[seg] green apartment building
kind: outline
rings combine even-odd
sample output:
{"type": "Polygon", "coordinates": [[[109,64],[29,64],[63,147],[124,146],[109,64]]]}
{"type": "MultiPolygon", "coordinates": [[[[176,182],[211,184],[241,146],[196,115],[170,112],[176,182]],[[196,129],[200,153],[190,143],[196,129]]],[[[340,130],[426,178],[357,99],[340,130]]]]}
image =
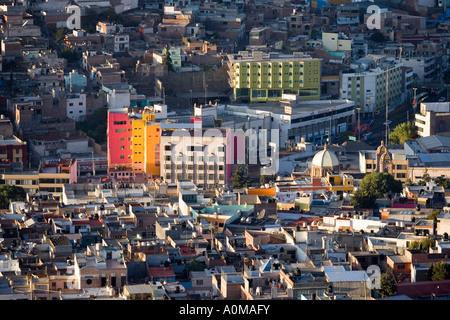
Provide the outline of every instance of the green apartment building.
{"type": "Polygon", "coordinates": [[[254,52],[250,55],[246,50],[236,55],[228,55],[230,85],[233,89],[233,101],[258,102],[277,101],[281,100],[283,94],[294,94],[299,95],[300,100],[320,100],[320,94],[321,60],[299,53],[295,53],[292,55],[287,55],[276,53],[265,54],[262,52],[254,52]]]}

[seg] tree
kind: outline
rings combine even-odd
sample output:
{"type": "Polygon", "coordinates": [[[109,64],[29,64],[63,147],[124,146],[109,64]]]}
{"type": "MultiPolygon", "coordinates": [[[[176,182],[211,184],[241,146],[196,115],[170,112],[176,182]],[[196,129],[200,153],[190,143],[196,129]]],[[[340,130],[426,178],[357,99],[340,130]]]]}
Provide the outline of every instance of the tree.
{"type": "Polygon", "coordinates": [[[393,176],[389,173],[385,173],[373,172],[374,173],[367,174],[361,181],[359,189],[355,192],[351,200],[352,205],[358,208],[373,208],[376,204],[376,199],[383,197],[387,193],[400,193],[403,189],[401,181],[395,180],[393,176]]]}
{"type": "Polygon", "coordinates": [[[450,180],[440,176],[435,179],[435,182],[438,187],[439,186],[443,187],[445,189],[450,189],[450,180]]]}
{"type": "Polygon", "coordinates": [[[434,210],[429,214],[428,213],[427,219],[429,220],[433,220],[434,223],[437,223],[438,221],[438,216],[440,215],[441,211],[442,210],[436,209],[434,210]]]}
{"type": "Polygon", "coordinates": [[[113,8],[109,8],[108,10],[104,11],[101,15],[101,19],[103,19],[111,23],[116,23],[120,22],[120,17],[115,11],[113,8]]]}
{"type": "Polygon", "coordinates": [[[261,175],[260,178],[260,184],[261,186],[266,184],[266,176],[265,175],[261,175]]]}
{"type": "Polygon", "coordinates": [[[351,199],[351,204],[358,208],[371,208],[375,207],[376,203],[377,196],[370,194],[366,194],[362,191],[361,190],[357,190],[353,195],[351,199]]]}
{"type": "Polygon", "coordinates": [[[206,269],[207,267],[205,263],[196,260],[192,260],[189,265],[189,271],[202,271],[206,269]]]}
{"type": "Polygon", "coordinates": [[[371,40],[375,42],[384,42],[386,38],[385,37],[381,32],[377,32],[373,33],[370,37],[370,41],[371,40]]]}
{"type": "Polygon", "coordinates": [[[95,110],[93,114],[85,119],[84,121],[78,122],[76,124],[77,129],[82,131],[86,133],[90,137],[94,139],[97,143],[101,144],[106,142],[107,124],[107,107],[102,107],[96,110],[95,110]]]}
{"type": "Polygon", "coordinates": [[[245,174],[244,170],[244,166],[241,164],[239,164],[236,169],[236,171],[232,174],[231,181],[234,188],[245,188],[250,184],[250,180],[248,176],[245,174]]]}
{"type": "Polygon", "coordinates": [[[381,288],[377,290],[381,295],[383,297],[391,296],[396,294],[397,287],[396,284],[394,276],[391,269],[388,269],[386,272],[381,275],[380,284],[381,288]]]}
{"type": "Polygon", "coordinates": [[[58,27],[55,37],[56,42],[60,43],[61,42],[65,39],[65,35],[68,34],[69,30],[67,27],[60,27],[59,29],[58,27]]]}
{"type": "Polygon", "coordinates": [[[450,268],[448,264],[444,261],[441,261],[431,266],[429,270],[429,272],[431,268],[431,280],[434,281],[445,280],[450,278],[450,268]]]}
{"type": "Polygon", "coordinates": [[[415,139],[418,137],[417,130],[417,129],[413,122],[407,122],[397,125],[395,128],[389,135],[389,139],[391,144],[402,144],[406,141],[415,139]]]}
{"type": "Polygon", "coordinates": [[[167,45],[163,53],[164,57],[163,58],[163,62],[162,64],[167,66],[169,72],[174,72],[174,69],[172,64],[172,60],[170,52],[169,46],[167,45]]]}
{"type": "Polygon", "coordinates": [[[419,186],[426,186],[428,182],[432,181],[431,180],[431,177],[428,172],[427,168],[425,168],[425,170],[421,180],[418,183],[419,186]]]}
{"type": "Polygon", "coordinates": [[[64,47],[60,55],[61,58],[65,58],[69,63],[78,62],[81,56],[74,50],[68,47],[64,47]]]}
{"type": "Polygon", "coordinates": [[[87,9],[89,10],[86,10],[86,15],[82,21],[82,29],[86,30],[87,33],[95,33],[96,31],[96,25],[99,20],[100,22],[102,18],[95,10],[91,9],[87,9]]]}
{"type": "Polygon", "coordinates": [[[18,201],[22,201],[26,200],[26,191],[21,187],[20,187],[13,185],[3,185],[1,186],[0,187],[0,207],[1,209],[5,209],[9,208],[10,201],[11,202],[18,201]]]}
{"type": "Polygon", "coordinates": [[[417,240],[413,241],[409,244],[408,249],[413,250],[418,250],[422,249],[423,251],[428,252],[430,248],[434,246],[435,241],[432,239],[428,237],[419,241],[417,240]]]}
{"type": "Polygon", "coordinates": [[[405,182],[405,186],[408,187],[414,185],[411,179],[412,178],[407,178],[405,182]]]}

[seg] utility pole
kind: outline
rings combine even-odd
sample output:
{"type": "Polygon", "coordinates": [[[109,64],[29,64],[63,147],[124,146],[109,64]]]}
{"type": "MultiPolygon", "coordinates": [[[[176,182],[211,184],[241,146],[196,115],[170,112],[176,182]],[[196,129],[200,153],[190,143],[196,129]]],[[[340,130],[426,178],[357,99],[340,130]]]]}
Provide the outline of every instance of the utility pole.
{"type": "Polygon", "coordinates": [[[204,95],[205,99],[204,106],[208,105],[207,104],[207,86],[205,76],[205,72],[203,72],[203,82],[205,94],[204,95]]]}
{"type": "Polygon", "coordinates": [[[417,89],[415,86],[413,89],[414,93],[413,104],[414,115],[416,112],[417,104],[416,93],[417,89]]]}
{"type": "Polygon", "coordinates": [[[92,153],[92,164],[93,178],[95,175],[95,168],[94,155],[94,151],[90,152],[92,153]]]}
{"type": "Polygon", "coordinates": [[[330,120],[329,128],[328,143],[331,144],[331,141],[332,127],[333,113],[334,109],[331,113],[330,120]]]}
{"type": "Polygon", "coordinates": [[[389,75],[389,67],[388,65],[386,72],[386,105],[385,118],[386,116],[385,123],[385,131],[386,129],[385,143],[386,149],[388,145],[388,105],[389,101],[388,97],[389,75]]]}
{"type": "Polygon", "coordinates": [[[355,109],[359,110],[358,111],[358,141],[360,141],[361,132],[360,119],[360,112],[361,108],[359,107],[355,109]]]}

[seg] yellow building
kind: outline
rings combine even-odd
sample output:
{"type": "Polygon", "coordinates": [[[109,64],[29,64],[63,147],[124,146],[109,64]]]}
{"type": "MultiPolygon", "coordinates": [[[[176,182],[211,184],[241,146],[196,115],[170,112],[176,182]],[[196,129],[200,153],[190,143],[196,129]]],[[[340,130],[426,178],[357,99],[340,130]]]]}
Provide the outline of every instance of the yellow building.
{"type": "Polygon", "coordinates": [[[328,182],[332,191],[334,191],[335,194],[340,195],[344,193],[349,193],[353,192],[354,188],[354,179],[351,175],[329,172],[328,172],[326,176],[326,179],[328,182]]]}
{"type": "Polygon", "coordinates": [[[344,36],[337,33],[328,33],[322,32],[322,44],[324,49],[331,51],[351,51],[352,49],[352,40],[348,38],[343,38],[344,36]]]}
{"type": "Polygon", "coordinates": [[[37,170],[32,171],[8,172],[1,174],[1,180],[7,185],[13,185],[21,187],[29,194],[34,194],[38,192],[48,192],[49,197],[55,200],[61,200],[64,184],[75,183],[77,182],[77,163],[76,159],[61,159],[58,163],[52,164],[44,164],[37,170]]]}
{"type": "Polygon", "coordinates": [[[364,173],[381,172],[385,172],[391,174],[397,180],[404,182],[408,179],[409,166],[405,151],[402,149],[396,149],[390,150],[385,146],[383,141],[381,141],[381,145],[376,150],[362,150],[359,152],[360,164],[360,172],[364,173]]]}
{"type": "Polygon", "coordinates": [[[320,94],[321,60],[299,53],[295,53],[292,55],[287,55],[276,53],[265,54],[262,52],[254,52],[250,55],[246,50],[236,55],[229,55],[228,60],[230,85],[233,86],[234,100],[242,100],[254,102],[280,101],[283,94],[295,94],[299,95],[301,100],[320,100],[320,94]]]}
{"type": "Polygon", "coordinates": [[[160,125],[158,122],[154,122],[155,118],[155,114],[144,111],[142,114],[142,118],[136,118],[132,120],[132,170],[135,175],[145,174],[149,177],[160,175],[160,125]]]}

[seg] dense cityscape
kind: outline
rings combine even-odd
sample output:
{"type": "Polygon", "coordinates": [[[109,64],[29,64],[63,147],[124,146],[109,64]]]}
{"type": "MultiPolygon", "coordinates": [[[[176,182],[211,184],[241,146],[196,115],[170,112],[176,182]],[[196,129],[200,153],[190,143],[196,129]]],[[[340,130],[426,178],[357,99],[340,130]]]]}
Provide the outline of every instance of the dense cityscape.
{"type": "MultiPolygon", "coordinates": [[[[224,305],[223,314],[269,315],[270,306],[262,302],[285,300],[448,300],[450,296],[450,141],[450,7],[450,0],[391,0],[387,1],[311,0],[0,0],[0,300],[108,300],[257,301],[260,305],[224,305]]],[[[218,311],[206,303],[196,308],[187,304],[175,311],[181,315],[215,316],[218,311]]]]}

